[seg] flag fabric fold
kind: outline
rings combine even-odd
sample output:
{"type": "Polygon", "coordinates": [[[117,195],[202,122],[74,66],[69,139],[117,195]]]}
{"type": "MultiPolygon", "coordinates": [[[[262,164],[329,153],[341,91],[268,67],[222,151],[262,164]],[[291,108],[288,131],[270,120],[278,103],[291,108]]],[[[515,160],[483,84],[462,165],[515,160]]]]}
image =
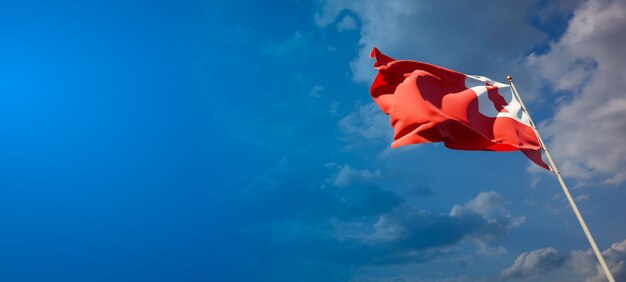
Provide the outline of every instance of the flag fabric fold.
{"type": "Polygon", "coordinates": [[[376,60],[374,67],[379,71],[370,89],[371,96],[382,111],[390,116],[390,123],[394,130],[394,141],[391,147],[433,142],[443,142],[446,147],[459,150],[514,151],[522,151],[531,161],[544,168],[550,170],[549,166],[542,160],[541,146],[526,114],[512,92],[510,85],[497,82],[486,77],[469,75],[426,63],[404,60],[396,60],[381,53],[378,49],[374,48],[371,54],[376,60]]]}

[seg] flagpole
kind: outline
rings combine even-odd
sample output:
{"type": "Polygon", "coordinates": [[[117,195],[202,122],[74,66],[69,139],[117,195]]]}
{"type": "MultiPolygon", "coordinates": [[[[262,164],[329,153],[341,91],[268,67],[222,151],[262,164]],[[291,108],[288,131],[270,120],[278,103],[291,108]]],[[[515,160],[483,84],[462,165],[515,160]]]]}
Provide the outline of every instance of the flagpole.
{"type": "Polygon", "coordinates": [[[516,98],[519,102],[523,111],[528,115],[529,121],[548,160],[551,168],[553,172],[556,176],[568,200],[570,205],[574,212],[601,266],[610,282],[615,282],[615,281],[594,239],[583,218],[562,177],[555,164],[547,147],[543,141],[529,113],[516,89],[511,76],[508,75],[506,78],[510,85],[516,98]]]}

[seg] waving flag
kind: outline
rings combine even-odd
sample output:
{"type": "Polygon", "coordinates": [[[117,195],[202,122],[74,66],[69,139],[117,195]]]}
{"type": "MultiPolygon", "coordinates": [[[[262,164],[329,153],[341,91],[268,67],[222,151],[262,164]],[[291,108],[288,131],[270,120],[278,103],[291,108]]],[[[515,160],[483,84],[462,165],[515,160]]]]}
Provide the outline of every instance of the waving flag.
{"type": "Polygon", "coordinates": [[[394,140],[392,147],[431,142],[443,142],[447,148],[462,150],[513,151],[522,151],[531,161],[544,168],[550,170],[549,166],[541,158],[541,146],[526,114],[512,92],[510,85],[497,82],[482,76],[467,75],[437,66],[420,62],[392,59],[374,48],[371,55],[376,59],[374,67],[379,71],[370,89],[371,95],[383,112],[389,115],[394,132],[394,140]]]}

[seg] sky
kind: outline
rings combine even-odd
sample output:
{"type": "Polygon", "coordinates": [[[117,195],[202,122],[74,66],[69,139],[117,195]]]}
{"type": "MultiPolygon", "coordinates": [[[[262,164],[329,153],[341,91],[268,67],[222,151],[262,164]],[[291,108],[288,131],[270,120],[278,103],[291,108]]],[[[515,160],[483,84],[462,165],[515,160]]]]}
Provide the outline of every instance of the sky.
{"type": "Polygon", "coordinates": [[[626,151],[626,78],[622,72],[626,62],[626,2],[605,0],[550,1],[448,1],[444,3],[406,0],[374,1],[327,0],[144,1],[0,1],[0,276],[2,281],[413,281],[604,281],[591,249],[554,176],[532,164],[520,153],[452,151],[437,143],[391,149],[392,133],[388,118],[374,105],[368,90],[375,73],[369,51],[375,46],[393,58],[421,61],[502,81],[511,74],[618,282],[626,279],[626,151]]]}

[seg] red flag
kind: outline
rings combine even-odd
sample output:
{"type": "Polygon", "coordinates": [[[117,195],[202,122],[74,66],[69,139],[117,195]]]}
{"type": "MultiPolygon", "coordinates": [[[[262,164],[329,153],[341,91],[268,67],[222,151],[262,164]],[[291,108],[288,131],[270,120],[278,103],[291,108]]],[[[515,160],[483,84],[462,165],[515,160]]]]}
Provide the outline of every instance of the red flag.
{"type": "Polygon", "coordinates": [[[378,73],[370,89],[371,95],[383,112],[389,115],[394,132],[393,147],[430,142],[443,142],[447,148],[460,150],[521,151],[532,161],[543,168],[550,170],[549,166],[541,159],[541,146],[526,114],[512,92],[510,85],[497,82],[485,77],[468,75],[433,65],[419,62],[393,59],[373,48],[371,56],[376,58],[375,67],[378,73]]]}

